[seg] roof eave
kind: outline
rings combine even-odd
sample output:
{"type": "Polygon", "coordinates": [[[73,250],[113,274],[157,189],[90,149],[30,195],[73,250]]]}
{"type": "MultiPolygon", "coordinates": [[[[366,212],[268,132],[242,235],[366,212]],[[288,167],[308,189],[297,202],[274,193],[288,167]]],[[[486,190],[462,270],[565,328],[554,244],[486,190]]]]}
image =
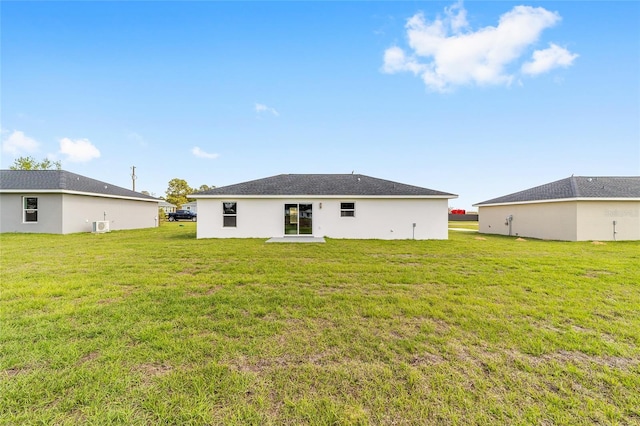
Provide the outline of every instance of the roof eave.
{"type": "Polygon", "coordinates": [[[474,207],[499,206],[511,205],[528,204],[539,204],[544,203],[565,202],[590,201],[640,201],[640,197],[572,197],[574,198],[553,199],[539,200],[517,201],[508,202],[488,203],[478,203],[471,205],[474,207]]]}
{"type": "Polygon", "coordinates": [[[123,196],[90,192],[85,192],[68,190],[54,189],[0,189],[0,193],[21,194],[29,193],[30,194],[61,194],[76,195],[100,197],[106,198],[123,199],[158,203],[163,200],[158,199],[154,199],[134,197],[130,196],[123,196]]]}
{"type": "Polygon", "coordinates": [[[451,199],[458,198],[458,195],[454,194],[434,195],[350,195],[346,194],[342,195],[320,195],[298,194],[268,195],[246,195],[228,194],[202,195],[192,194],[187,196],[188,198],[203,199],[227,199],[231,198],[244,199],[277,199],[296,198],[319,199],[451,199]]]}

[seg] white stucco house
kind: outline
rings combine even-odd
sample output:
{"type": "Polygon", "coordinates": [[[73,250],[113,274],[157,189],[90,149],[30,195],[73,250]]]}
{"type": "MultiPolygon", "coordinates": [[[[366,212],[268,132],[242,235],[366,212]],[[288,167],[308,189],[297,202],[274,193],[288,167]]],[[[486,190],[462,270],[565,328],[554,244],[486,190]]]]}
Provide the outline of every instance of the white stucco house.
{"type": "Polygon", "coordinates": [[[276,176],[220,187],[190,195],[197,200],[198,208],[197,238],[264,238],[290,236],[306,236],[363,239],[448,239],[448,201],[458,195],[357,174],[282,174],[276,176]]]}
{"type": "Polygon", "coordinates": [[[572,176],[560,180],[475,204],[479,211],[479,231],[483,233],[519,236],[543,239],[571,241],[581,241],[598,240],[602,241],[623,240],[640,240],[640,177],[596,177],[572,176]]]}
{"type": "Polygon", "coordinates": [[[177,206],[162,199],[159,203],[159,209],[162,209],[166,215],[167,214],[176,212],[177,206]]]}
{"type": "Polygon", "coordinates": [[[190,202],[184,203],[181,207],[182,210],[187,210],[197,213],[197,201],[192,201],[190,202]]]}
{"type": "Polygon", "coordinates": [[[156,227],[158,222],[158,204],[160,200],[153,197],[63,170],[0,170],[0,232],[43,233],[61,234],[156,227]]]}

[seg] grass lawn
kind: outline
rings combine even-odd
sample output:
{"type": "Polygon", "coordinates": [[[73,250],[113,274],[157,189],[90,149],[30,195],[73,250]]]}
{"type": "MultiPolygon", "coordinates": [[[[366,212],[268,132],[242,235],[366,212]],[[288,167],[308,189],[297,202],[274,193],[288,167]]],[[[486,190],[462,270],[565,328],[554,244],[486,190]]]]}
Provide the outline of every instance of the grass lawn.
{"type": "Polygon", "coordinates": [[[479,225],[478,221],[449,221],[448,223],[448,227],[451,228],[459,228],[466,229],[477,230],[479,229],[479,225]]]}
{"type": "Polygon", "coordinates": [[[266,244],[259,239],[195,240],[195,223],[165,223],[161,228],[100,234],[52,235],[3,234],[1,238],[0,349],[0,424],[244,425],[491,424],[640,424],[640,242],[624,242],[600,244],[538,241],[451,231],[449,241],[397,241],[327,240],[327,244],[266,244]]]}

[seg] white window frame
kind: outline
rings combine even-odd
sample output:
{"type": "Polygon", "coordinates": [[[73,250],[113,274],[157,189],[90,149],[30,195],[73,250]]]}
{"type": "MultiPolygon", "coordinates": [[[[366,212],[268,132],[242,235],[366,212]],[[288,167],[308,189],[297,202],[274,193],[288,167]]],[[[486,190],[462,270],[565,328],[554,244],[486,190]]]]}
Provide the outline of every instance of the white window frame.
{"type": "Polygon", "coordinates": [[[222,203],[223,221],[222,226],[225,228],[237,228],[237,204],[239,204],[235,201],[223,201],[222,203]],[[225,203],[226,204],[234,204],[235,206],[235,213],[226,213],[225,203]],[[226,217],[231,217],[235,218],[235,222],[233,226],[229,225],[225,225],[225,218],[228,218],[226,217]]]}
{"type": "Polygon", "coordinates": [[[355,216],[355,211],[356,207],[355,202],[341,202],[340,205],[340,217],[347,218],[354,218],[355,216]],[[347,204],[352,204],[354,208],[345,208],[344,205],[347,204]]]}
{"type": "Polygon", "coordinates": [[[39,198],[36,196],[22,196],[22,224],[37,224],[39,219],[39,198]],[[27,209],[27,199],[36,199],[36,209],[27,209]],[[27,220],[27,213],[35,211],[36,217],[35,221],[31,220],[27,220]]]}

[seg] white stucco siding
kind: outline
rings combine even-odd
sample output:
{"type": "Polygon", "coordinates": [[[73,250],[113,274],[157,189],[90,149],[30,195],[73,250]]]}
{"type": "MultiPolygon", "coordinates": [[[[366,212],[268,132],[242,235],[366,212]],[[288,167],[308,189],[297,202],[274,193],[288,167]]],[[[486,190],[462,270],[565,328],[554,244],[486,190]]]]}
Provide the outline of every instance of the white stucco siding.
{"type": "Polygon", "coordinates": [[[284,235],[284,205],[288,203],[313,204],[313,235],[335,238],[380,239],[423,239],[448,239],[447,218],[448,199],[390,199],[334,198],[330,199],[316,198],[230,198],[198,199],[198,215],[197,238],[266,238],[284,235]],[[223,227],[222,201],[237,202],[237,227],[223,227]],[[341,217],[341,202],[355,202],[355,217],[341,217]],[[415,234],[412,223],[416,223],[415,234]]]}
{"type": "Polygon", "coordinates": [[[543,239],[571,241],[588,241],[593,240],[610,241],[614,240],[614,227],[613,223],[615,219],[615,240],[640,240],[640,201],[581,200],[556,202],[529,203],[493,206],[479,206],[479,232],[484,233],[508,235],[509,226],[505,224],[507,216],[513,215],[512,228],[512,235],[543,239]]]}
{"type": "Polygon", "coordinates": [[[42,194],[25,192],[24,194],[0,194],[0,232],[41,233],[51,233],[58,234],[62,233],[62,194],[42,194]],[[38,218],[37,222],[24,222],[23,197],[36,197],[38,200],[38,218]]]}
{"type": "Polygon", "coordinates": [[[198,199],[198,208],[197,238],[267,238],[281,235],[283,231],[283,219],[284,211],[283,202],[278,200],[240,199],[231,197],[224,199],[198,199]],[[222,202],[237,202],[236,227],[223,227],[223,209],[222,202]]]}
{"type": "Polygon", "coordinates": [[[574,200],[566,202],[557,202],[503,205],[493,206],[479,206],[479,232],[491,234],[509,235],[509,227],[507,223],[507,217],[512,216],[511,227],[511,235],[533,238],[555,240],[576,241],[577,237],[576,231],[577,225],[577,204],[574,200]]]}
{"type": "Polygon", "coordinates": [[[68,194],[63,194],[63,220],[62,233],[91,232],[93,222],[105,220],[109,222],[110,230],[118,230],[148,228],[157,226],[158,206],[157,202],[100,197],[68,194]]]}
{"type": "MultiPolygon", "coordinates": [[[[338,200],[323,200],[323,207],[319,212],[317,235],[335,238],[374,239],[448,239],[448,199],[349,199],[338,200]],[[340,202],[355,202],[355,217],[340,217],[340,202]]],[[[314,220],[316,212],[314,209],[314,220]]]]}
{"type": "Polygon", "coordinates": [[[583,201],[578,204],[578,214],[577,241],[601,240],[599,241],[624,240],[640,240],[640,201],[583,201]],[[616,233],[614,239],[614,226],[613,221],[616,221],[615,228],[616,233]]]}

